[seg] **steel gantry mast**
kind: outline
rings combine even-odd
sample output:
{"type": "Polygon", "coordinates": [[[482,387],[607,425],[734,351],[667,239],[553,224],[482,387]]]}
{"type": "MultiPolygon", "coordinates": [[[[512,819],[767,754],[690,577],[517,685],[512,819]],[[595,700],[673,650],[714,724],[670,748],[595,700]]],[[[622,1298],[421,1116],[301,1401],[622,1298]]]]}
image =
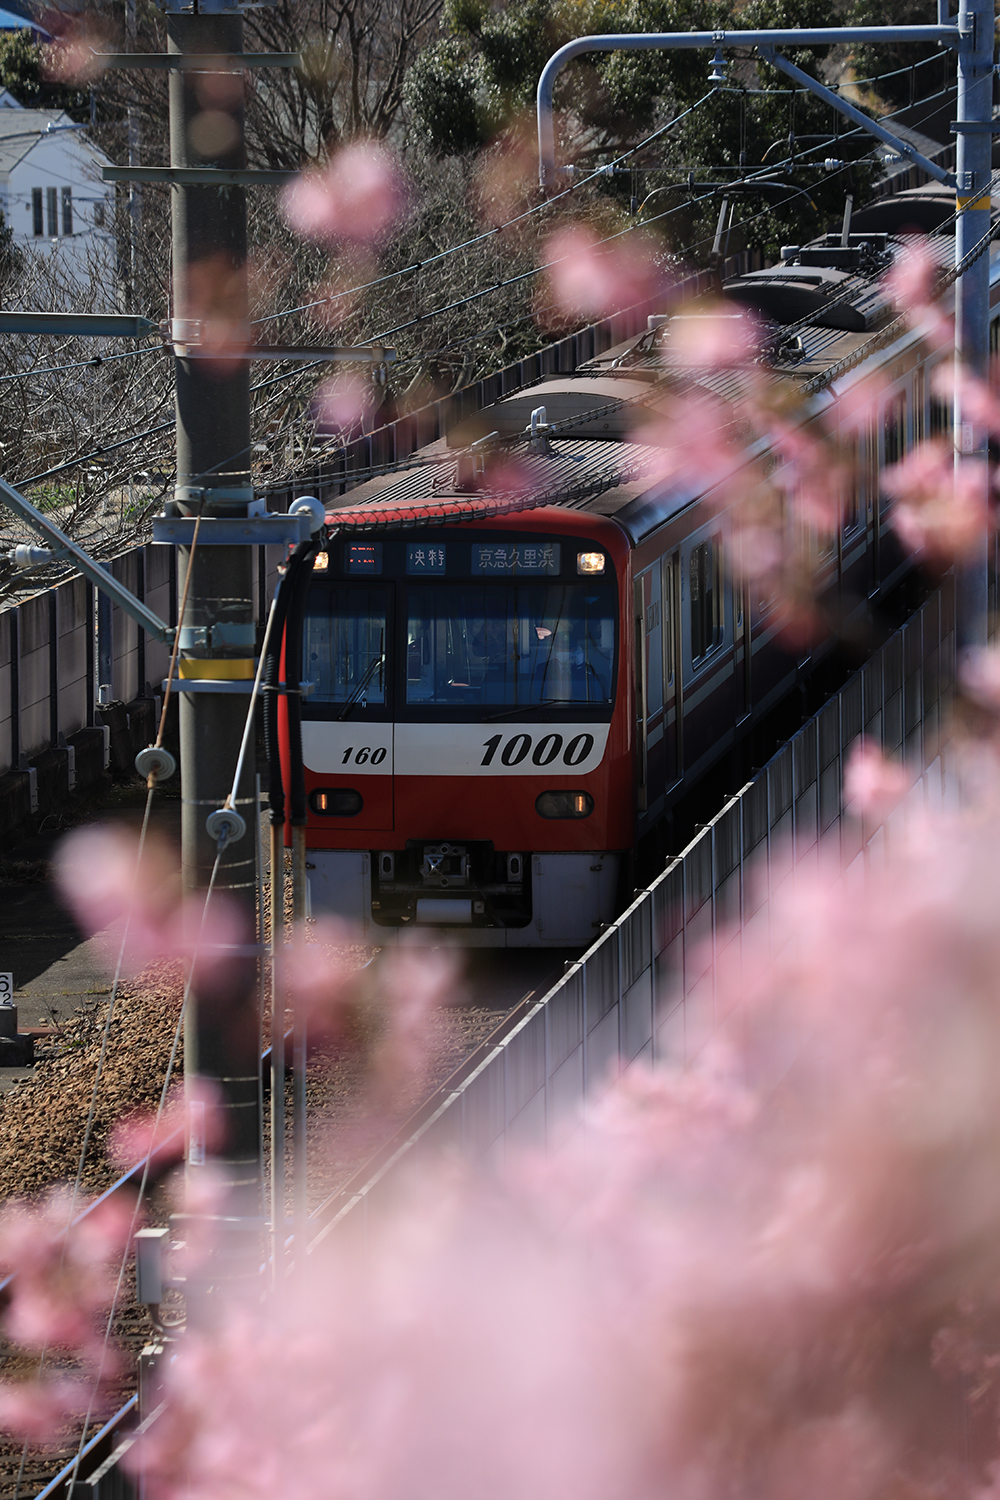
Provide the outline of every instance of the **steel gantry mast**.
{"type": "MultiPolygon", "coordinates": [[[[989,356],[989,259],[991,156],[992,137],[1000,128],[993,120],[994,32],[994,0],[960,0],[957,15],[949,14],[949,0],[938,0],[938,22],[928,25],[593,35],[576,38],[555,52],[544,67],[536,90],[540,186],[546,191],[558,182],[561,170],[556,166],[553,103],[554,82],[562,68],[575,57],[598,51],[713,49],[718,59],[725,47],[753,47],[785,74],[938,181],[957,191],[955,266],[960,269],[956,329],[956,356],[975,376],[986,376],[989,356]],[[935,42],[957,53],[957,119],[951,128],[957,136],[956,171],[951,173],[790,62],[776,48],[829,45],[844,43],[935,42]]],[[[962,645],[985,644],[987,632],[987,558],[985,535],[976,555],[964,564],[958,592],[958,634],[962,645]]],[[[973,461],[981,466],[984,500],[988,483],[986,431],[965,408],[962,382],[956,382],[954,422],[956,464],[973,461]]]]}

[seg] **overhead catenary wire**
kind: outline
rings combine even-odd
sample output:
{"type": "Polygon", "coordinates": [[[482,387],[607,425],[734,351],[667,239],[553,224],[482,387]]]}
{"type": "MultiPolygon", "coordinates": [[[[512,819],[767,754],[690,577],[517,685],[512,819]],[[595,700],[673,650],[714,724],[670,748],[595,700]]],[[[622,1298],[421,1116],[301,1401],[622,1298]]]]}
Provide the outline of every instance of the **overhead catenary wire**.
{"type": "MultiPolygon", "coordinates": [[[[358,295],[424,269],[460,252],[506,231],[563,199],[596,179],[609,175],[616,167],[641,151],[685,119],[718,93],[748,93],[756,95],[792,95],[809,93],[803,88],[738,89],[724,85],[714,87],[693,104],[635,145],[566,187],[560,192],[535,205],[501,224],[467,240],[451,246],[432,256],[343,291],[257,319],[257,323],[273,321],[358,295]]],[[[864,79],[828,85],[834,93],[859,88],[911,72],[910,66],[864,79]]],[[[936,56],[913,65],[919,67],[931,63],[940,64],[936,56]]],[[[856,126],[854,131],[842,133],[841,140],[861,129],[856,126]]],[[[878,119],[894,118],[891,112],[878,119]]]]}

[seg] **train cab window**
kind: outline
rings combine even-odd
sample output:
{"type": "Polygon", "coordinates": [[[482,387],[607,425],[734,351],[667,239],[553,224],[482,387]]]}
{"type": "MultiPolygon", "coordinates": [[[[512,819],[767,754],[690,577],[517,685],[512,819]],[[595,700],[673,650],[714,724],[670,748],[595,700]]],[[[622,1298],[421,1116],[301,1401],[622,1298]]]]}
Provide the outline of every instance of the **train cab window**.
{"type": "Polygon", "coordinates": [[[358,713],[370,706],[385,706],[387,693],[386,650],[387,591],[384,587],[348,584],[310,588],[304,625],[303,677],[315,685],[308,702],[350,705],[358,713]]]}
{"type": "Polygon", "coordinates": [[[901,461],[905,455],[907,447],[907,399],[905,391],[899,391],[887,400],[884,410],[884,466],[888,467],[901,461]]]}
{"type": "Polygon", "coordinates": [[[724,600],[721,575],[721,536],[718,535],[692,548],[689,565],[690,594],[691,646],[692,663],[697,664],[721,643],[724,626],[724,600]]]}
{"type": "Polygon", "coordinates": [[[469,705],[525,707],[543,703],[608,705],[612,702],[616,612],[614,583],[606,578],[577,583],[510,582],[426,585],[412,584],[408,590],[406,700],[409,706],[469,705]]]}

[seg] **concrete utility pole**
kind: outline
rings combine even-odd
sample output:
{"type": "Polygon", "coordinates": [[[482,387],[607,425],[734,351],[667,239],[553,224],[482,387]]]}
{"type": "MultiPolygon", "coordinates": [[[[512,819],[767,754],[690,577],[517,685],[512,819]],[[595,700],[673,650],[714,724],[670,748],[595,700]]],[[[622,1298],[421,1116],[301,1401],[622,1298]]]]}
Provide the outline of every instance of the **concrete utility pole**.
{"type": "MultiPolygon", "coordinates": [[[[251,509],[249,366],[245,359],[204,359],[205,326],[213,317],[225,320],[232,343],[247,343],[248,317],[246,191],[242,184],[206,186],[185,181],[182,172],[172,182],[173,327],[176,361],[177,476],[173,511],[180,517],[245,518],[251,509]]],[[[200,687],[180,692],[183,881],[187,889],[203,891],[208,885],[219,849],[206,829],[206,816],[225,802],[239,751],[248,698],[226,692],[227,685],[253,678],[255,645],[252,551],[247,545],[198,545],[179,550],[180,589],[190,573],[187,605],[180,636],[180,677],[200,687]]],[[[214,977],[210,995],[195,977],[185,1029],[185,1078],[211,1080],[221,1095],[224,1142],[213,1154],[227,1181],[233,1215],[258,1215],[258,1071],[254,970],[250,958],[226,966],[225,993],[214,977]]],[[[176,70],[169,74],[170,169],[208,168],[240,172],[246,169],[242,73],[176,70]]],[[[172,14],[166,16],[169,54],[241,55],[243,23],[241,14],[172,14]]],[[[214,891],[239,905],[245,914],[246,942],[251,941],[255,877],[253,841],[245,838],[223,846],[214,891]]],[[[188,1165],[196,1169],[206,1153],[194,1127],[188,1165]]],[[[252,766],[246,767],[237,802],[251,801],[252,766]]],[[[204,937],[211,943],[213,925],[210,907],[204,937]]]]}
{"type": "MultiPolygon", "coordinates": [[[[949,0],[938,0],[938,23],[919,26],[867,27],[592,35],[574,39],[551,56],[540,76],[537,97],[540,184],[544,190],[557,183],[552,91],[559,71],[573,58],[594,51],[715,49],[718,62],[725,46],[755,47],[776,67],[938,181],[956,190],[958,212],[955,251],[956,267],[977,247],[983,252],[959,277],[956,325],[956,356],[975,374],[985,376],[989,357],[989,256],[991,148],[994,127],[992,115],[994,51],[994,0],[959,0],[958,16],[949,16],[949,0]],[[900,42],[933,40],[957,53],[957,161],[954,175],[926,158],[910,144],[787,61],[775,48],[832,45],[845,42],[900,42]]],[[[962,568],[958,593],[957,637],[961,646],[987,643],[987,554],[985,537],[976,557],[962,568]]],[[[961,391],[956,394],[954,420],[956,465],[973,458],[982,463],[984,496],[986,491],[986,433],[964,414],[961,391]]]]}

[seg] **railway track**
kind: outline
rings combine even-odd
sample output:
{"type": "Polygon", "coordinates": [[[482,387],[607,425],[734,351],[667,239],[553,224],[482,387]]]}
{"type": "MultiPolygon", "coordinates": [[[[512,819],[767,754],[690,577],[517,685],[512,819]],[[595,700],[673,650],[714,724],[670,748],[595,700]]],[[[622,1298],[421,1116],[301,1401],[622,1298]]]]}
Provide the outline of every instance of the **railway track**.
{"type": "MultiPolygon", "coordinates": [[[[532,993],[560,971],[567,955],[550,953],[483,954],[474,958],[465,980],[462,1003],[444,1012],[437,1059],[423,1096],[399,1114],[379,1139],[354,1135],[350,1152],[329,1151],[337,1136],[338,1124],[353,1117],[350,1064],[338,1059],[317,1060],[309,1087],[310,1144],[314,1149],[310,1182],[311,1238],[321,1231],[421,1122],[519,1018],[532,993]]],[[[0,1443],[0,1500],[61,1499],[68,1494],[78,1471],[84,1476],[104,1462],[136,1420],[136,1375],[138,1355],[151,1332],[144,1309],[130,1297],[118,1315],[116,1333],[124,1347],[130,1372],[117,1390],[118,1411],[92,1428],[84,1450],[84,1461],[77,1467],[80,1434],[68,1433],[55,1447],[23,1451],[20,1443],[0,1443]]],[[[137,1188],[147,1165],[144,1159],[122,1173],[99,1194],[94,1203],[137,1188]]],[[[4,1102],[5,1113],[16,1115],[18,1102],[47,1087],[45,1059],[36,1067],[36,1081],[24,1083],[4,1102]]],[[[26,1376],[38,1364],[10,1349],[0,1351],[0,1378],[26,1376]]],[[[152,1179],[161,1175],[165,1161],[176,1156],[178,1140],[171,1136],[151,1156],[152,1179]]],[[[52,1164],[52,1180],[75,1174],[78,1161],[68,1153],[65,1160],[52,1164]]],[[[269,1052],[262,1059],[262,1086],[269,1084],[269,1052]]],[[[84,1044],[76,1054],[84,1071],[88,1047],[84,1044]]],[[[93,1045],[93,1006],[85,1027],[93,1045]]],[[[65,1055],[74,1056],[71,1021],[65,1055]]],[[[73,1073],[63,1075],[61,1087],[74,1088],[73,1073]]],[[[36,887],[38,901],[48,900],[44,885],[36,887]]]]}

